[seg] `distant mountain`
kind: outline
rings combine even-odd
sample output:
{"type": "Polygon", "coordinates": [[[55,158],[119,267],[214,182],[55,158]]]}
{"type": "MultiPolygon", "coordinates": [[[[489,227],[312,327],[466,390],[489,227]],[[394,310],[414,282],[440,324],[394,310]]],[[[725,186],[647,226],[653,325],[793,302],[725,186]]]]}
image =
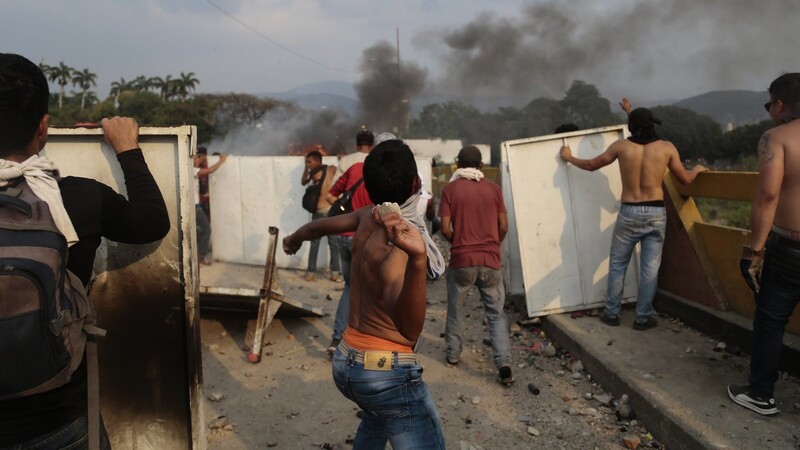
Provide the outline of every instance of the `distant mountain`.
{"type": "Polygon", "coordinates": [[[683,107],[711,117],[724,127],[730,120],[736,126],[746,125],[768,119],[768,116],[761,105],[770,98],[766,92],[762,92],[739,90],[729,90],[727,91],[714,91],[685,99],[674,103],[675,106],[683,107]]]}
{"type": "Polygon", "coordinates": [[[336,81],[325,81],[321,82],[311,83],[304,84],[283,92],[257,94],[261,97],[265,97],[292,102],[303,108],[310,109],[334,109],[353,115],[356,110],[358,102],[356,93],[351,83],[336,81]]]}

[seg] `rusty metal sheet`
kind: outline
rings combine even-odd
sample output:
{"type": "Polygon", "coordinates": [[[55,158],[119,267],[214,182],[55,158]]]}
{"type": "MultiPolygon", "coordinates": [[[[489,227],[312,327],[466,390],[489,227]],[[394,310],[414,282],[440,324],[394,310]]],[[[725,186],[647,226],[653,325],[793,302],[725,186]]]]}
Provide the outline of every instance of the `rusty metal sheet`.
{"type": "MultiPolygon", "coordinates": [[[[98,310],[100,326],[108,330],[108,335],[99,341],[102,412],[114,449],[204,449],[206,445],[203,411],[202,373],[197,296],[197,260],[195,246],[193,179],[191,158],[196,145],[194,127],[173,128],[141,128],[140,143],[149,167],[164,196],[170,217],[171,229],[162,241],[148,245],[127,245],[104,241],[98,252],[94,269],[98,275],[92,296],[98,310]]],[[[51,128],[44,154],[55,162],[63,176],[73,175],[97,179],[125,195],[124,179],[114,152],[104,144],[101,130],[81,128],[51,128]]]]}

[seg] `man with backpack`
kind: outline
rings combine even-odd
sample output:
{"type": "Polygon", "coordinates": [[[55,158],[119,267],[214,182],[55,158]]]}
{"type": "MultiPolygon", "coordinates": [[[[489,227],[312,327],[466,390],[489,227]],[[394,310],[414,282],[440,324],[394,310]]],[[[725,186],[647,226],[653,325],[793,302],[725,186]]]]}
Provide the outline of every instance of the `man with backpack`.
{"type": "Polygon", "coordinates": [[[0,401],[0,448],[111,448],[108,438],[91,409],[89,379],[97,380],[91,359],[84,354],[82,343],[88,334],[101,332],[94,325],[93,309],[86,299],[85,289],[89,286],[96,252],[103,238],[130,244],[141,244],[159,241],[171,228],[166,205],[138,146],[138,124],[131,118],[102,119],[102,126],[107,143],[115,152],[126,182],[128,199],[96,180],[76,177],[59,178],[57,169],[49,159],[37,156],[47,141],[49,92],[47,80],[38,66],[16,54],[0,54],[0,268],[0,401]],[[22,252],[19,230],[39,237],[24,243],[28,250],[22,252]],[[35,343],[49,341],[50,352],[36,351],[35,343]],[[39,260],[53,261],[50,268],[39,260]],[[57,364],[46,368],[48,360],[57,364]],[[57,373],[48,379],[48,371],[57,373]]]}
{"type": "MultiPolygon", "coordinates": [[[[337,170],[335,166],[322,165],[322,154],[318,151],[310,151],[305,158],[305,167],[300,184],[308,186],[302,200],[302,207],[312,214],[312,221],[327,217],[331,206],[323,193],[327,193],[331,186],[337,170]]],[[[339,256],[336,236],[328,236],[327,238],[330,254],[330,280],[336,282],[340,282],[339,269],[339,256]]],[[[313,282],[316,278],[316,268],[320,239],[311,240],[306,276],[304,280],[313,282]]]]}

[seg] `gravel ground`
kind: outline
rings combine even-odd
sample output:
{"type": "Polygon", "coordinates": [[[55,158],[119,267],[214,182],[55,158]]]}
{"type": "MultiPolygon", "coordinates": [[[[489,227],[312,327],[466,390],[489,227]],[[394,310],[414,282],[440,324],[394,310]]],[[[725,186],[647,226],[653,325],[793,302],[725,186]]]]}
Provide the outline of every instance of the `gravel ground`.
{"type": "MultiPolygon", "coordinates": [[[[619,420],[615,411],[618,400],[606,395],[582,368],[582,364],[552,342],[534,325],[515,324],[524,317],[512,307],[507,308],[511,329],[516,383],[509,389],[497,383],[482,309],[477,290],[472,291],[463,309],[466,345],[459,366],[449,367],[444,364],[444,330],[446,310],[446,289],[444,280],[429,283],[427,320],[423,334],[426,340],[420,354],[425,371],[423,378],[431,390],[442,417],[442,425],[448,449],[515,449],[519,448],[612,449],[625,448],[624,439],[641,440],[647,447],[650,438],[643,424],[632,420],[619,420]],[[529,383],[540,389],[536,396],[529,389],[529,383]]],[[[305,318],[278,315],[268,328],[262,363],[254,365],[246,362],[244,349],[251,338],[256,313],[204,312],[201,325],[202,335],[207,437],[210,449],[278,449],[349,448],[359,422],[357,407],[338,392],[332,381],[330,363],[325,352],[330,336],[333,317],[305,318]]],[[[299,299],[309,298],[321,300],[330,314],[334,313],[339,294],[334,283],[324,279],[309,283],[302,280],[302,272],[279,271],[284,294],[299,299]]]]}

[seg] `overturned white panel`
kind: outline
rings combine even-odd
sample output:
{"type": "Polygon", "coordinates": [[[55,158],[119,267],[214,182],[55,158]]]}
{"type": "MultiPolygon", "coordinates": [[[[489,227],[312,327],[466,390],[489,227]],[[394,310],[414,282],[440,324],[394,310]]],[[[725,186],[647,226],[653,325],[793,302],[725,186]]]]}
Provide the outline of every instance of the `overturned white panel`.
{"type": "MultiPolygon", "coordinates": [[[[432,159],[437,159],[441,162],[447,164],[454,164],[457,156],[463,146],[461,140],[419,139],[404,139],[404,141],[411,149],[415,156],[422,157],[429,157],[432,159]]],[[[491,164],[491,155],[489,145],[482,144],[476,145],[480,151],[482,156],[482,162],[486,165],[491,164]]]]}
{"type": "MultiPolygon", "coordinates": [[[[551,136],[505,142],[502,146],[504,159],[503,186],[510,218],[509,242],[505,245],[506,279],[510,294],[525,293],[528,312],[531,316],[602,306],[606,296],[608,261],[612,233],[620,203],[621,181],[617,163],[594,172],[587,172],[563,162],[558,155],[560,147],[566,142],[578,158],[590,159],[602,153],[611,143],[626,136],[626,128],[622,125],[551,136]]],[[[635,298],[638,283],[638,254],[635,254],[628,269],[623,297],[626,301],[635,298]]]]}
{"type": "MultiPolygon", "coordinates": [[[[311,220],[311,214],[302,208],[301,201],[306,187],[300,183],[305,165],[303,156],[240,157],[229,156],[226,162],[208,178],[211,202],[212,249],[215,260],[234,263],[264,265],[269,239],[268,226],[276,226],[280,229],[279,240],[311,220]]],[[[307,268],[310,243],[305,243],[296,255],[287,255],[279,250],[276,255],[278,267],[302,269],[307,268]]],[[[431,186],[431,158],[416,158],[417,168],[426,186],[431,186]]],[[[327,269],[330,261],[327,238],[321,238],[317,264],[317,269],[327,269]]],[[[323,157],[323,164],[334,164],[338,162],[335,157],[323,157]]]]}

